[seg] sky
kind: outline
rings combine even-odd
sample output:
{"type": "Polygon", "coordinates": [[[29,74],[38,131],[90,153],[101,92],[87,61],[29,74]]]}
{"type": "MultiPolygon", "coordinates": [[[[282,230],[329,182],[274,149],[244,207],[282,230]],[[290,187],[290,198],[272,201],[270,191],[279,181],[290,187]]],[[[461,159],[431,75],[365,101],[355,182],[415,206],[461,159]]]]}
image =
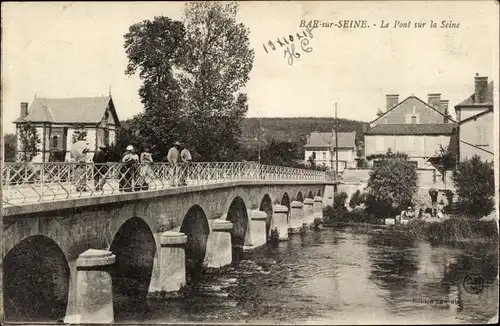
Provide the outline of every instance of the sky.
{"type": "MultiPolygon", "coordinates": [[[[249,117],[294,117],[309,116],[332,117],[334,113],[334,102],[338,102],[338,117],[366,121],[374,120],[378,108],[386,108],[385,94],[398,94],[401,100],[413,94],[427,102],[427,93],[442,93],[442,99],[449,99],[451,108],[473,93],[476,72],[495,81],[496,99],[498,99],[499,68],[498,63],[499,51],[498,1],[404,1],[256,2],[240,2],[237,19],[250,29],[250,45],[255,51],[254,65],[245,89],[249,98],[249,117]],[[325,22],[344,20],[366,20],[370,28],[346,29],[335,27],[321,27],[314,29],[309,45],[312,49],[289,65],[282,49],[266,52],[261,44],[304,31],[300,26],[301,20],[321,20],[325,22]],[[427,22],[426,28],[381,28],[382,19],[393,26],[394,21],[427,22]],[[439,24],[444,20],[460,24],[458,28],[428,28],[431,19],[439,24]]],[[[178,20],[182,19],[183,2],[176,2],[8,3],[2,2],[2,119],[4,132],[14,132],[13,121],[19,117],[20,102],[32,102],[35,96],[54,98],[96,96],[107,95],[110,87],[119,118],[124,120],[143,110],[138,93],[141,82],[138,76],[127,77],[124,73],[127,63],[124,47],[124,35],[132,24],[161,15],[178,20]]]]}

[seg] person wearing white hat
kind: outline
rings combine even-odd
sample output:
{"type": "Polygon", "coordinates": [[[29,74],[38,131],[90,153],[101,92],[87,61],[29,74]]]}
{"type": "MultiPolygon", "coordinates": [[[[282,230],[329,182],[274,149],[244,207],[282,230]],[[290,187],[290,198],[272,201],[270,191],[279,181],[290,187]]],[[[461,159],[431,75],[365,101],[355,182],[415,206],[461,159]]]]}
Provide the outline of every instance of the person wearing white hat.
{"type": "Polygon", "coordinates": [[[72,146],[71,151],[71,155],[75,163],[77,163],[74,170],[74,184],[77,192],[88,191],[86,182],[87,178],[86,171],[86,166],[87,154],[89,151],[88,146],[89,144],[85,141],[76,141],[72,146]]]}
{"type": "Polygon", "coordinates": [[[120,191],[129,192],[133,191],[135,175],[136,173],[136,165],[139,161],[139,157],[135,152],[133,145],[128,145],[121,161],[125,164],[120,168],[122,176],[120,180],[120,191]]]}

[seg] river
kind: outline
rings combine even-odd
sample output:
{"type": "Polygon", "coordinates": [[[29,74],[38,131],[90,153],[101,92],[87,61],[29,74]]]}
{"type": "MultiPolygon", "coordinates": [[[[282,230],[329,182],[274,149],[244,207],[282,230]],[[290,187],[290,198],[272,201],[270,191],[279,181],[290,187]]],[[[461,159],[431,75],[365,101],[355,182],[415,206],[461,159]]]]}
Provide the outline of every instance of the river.
{"type": "Polygon", "coordinates": [[[149,300],[144,308],[131,307],[126,314],[118,315],[116,321],[159,323],[200,322],[258,323],[339,324],[466,323],[485,323],[496,314],[498,303],[498,244],[466,246],[460,248],[445,246],[434,246],[425,241],[415,240],[393,230],[343,226],[308,232],[301,235],[292,235],[289,241],[267,246],[252,254],[239,264],[211,273],[205,274],[196,286],[189,287],[181,298],[165,300],[149,300]],[[479,294],[467,293],[463,280],[468,273],[480,274],[485,283],[479,294]]]}

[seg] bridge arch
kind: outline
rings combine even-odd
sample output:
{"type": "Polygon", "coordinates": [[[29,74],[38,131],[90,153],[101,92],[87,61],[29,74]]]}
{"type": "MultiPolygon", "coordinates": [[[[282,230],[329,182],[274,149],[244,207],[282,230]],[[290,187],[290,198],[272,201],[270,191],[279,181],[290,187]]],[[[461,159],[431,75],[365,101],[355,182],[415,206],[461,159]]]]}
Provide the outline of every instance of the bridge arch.
{"type": "Polygon", "coordinates": [[[114,265],[112,265],[111,272],[113,291],[113,302],[115,313],[118,315],[127,311],[132,306],[136,306],[146,300],[153,270],[153,265],[154,259],[157,254],[157,245],[152,231],[146,221],[139,217],[132,217],[123,223],[115,235],[110,247],[110,251],[116,255],[116,260],[114,265]]]}
{"type": "Polygon", "coordinates": [[[232,245],[233,261],[239,261],[243,252],[243,248],[248,230],[249,221],[248,213],[245,202],[241,197],[237,196],[232,201],[229,208],[227,215],[227,220],[233,222],[233,227],[231,233],[231,241],[232,245]]]}
{"type": "Polygon", "coordinates": [[[62,320],[65,316],[68,303],[68,298],[70,279],[70,268],[64,253],[58,244],[52,239],[42,235],[36,235],[25,238],[8,251],[3,260],[3,282],[4,312],[6,321],[42,322],[62,320]]]}
{"type": "Polygon", "coordinates": [[[301,191],[300,190],[297,194],[296,199],[297,201],[302,202],[303,202],[304,198],[303,199],[303,195],[301,191]]]}
{"type": "Polygon", "coordinates": [[[203,209],[198,205],[191,206],[184,216],[182,224],[179,231],[187,235],[187,241],[185,249],[186,257],[186,274],[188,283],[192,283],[196,281],[200,275],[202,269],[207,247],[207,243],[210,230],[207,217],[203,209]]]}
{"type": "Polygon", "coordinates": [[[307,198],[314,199],[314,195],[312,191],[313,190],[310,190],[307,196],[307,198]]]}
{"type": "Polygon", "coordinates": [[[266,228],[266,240],[269,240],[270,231],[272,222],[273,212],[273,203],[271,198],[269,194],[265,194],[261,200],[259,208],[260,211],[264,211],[267,215],[266,228]]]}

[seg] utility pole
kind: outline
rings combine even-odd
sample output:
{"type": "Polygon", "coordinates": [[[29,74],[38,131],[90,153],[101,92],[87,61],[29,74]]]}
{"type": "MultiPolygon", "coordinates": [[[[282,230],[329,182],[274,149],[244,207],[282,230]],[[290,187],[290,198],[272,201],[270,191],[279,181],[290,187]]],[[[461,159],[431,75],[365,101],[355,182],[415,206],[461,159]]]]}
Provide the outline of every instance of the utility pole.
{"type": "Polygon", "coordinates": [[[261,163],[261,133],[262,129],[261,124],[262,119],[260,118],[259,117],[259,122],[258,139],[258,160],[259,166],[261,163]]]}
{"type": "Polygon", "coordinates": [[[335,180],[337,180],[338,172],[338,129],[337,110],[337,103],[335,103],[335,145],[336,163],[335,180]]]}

